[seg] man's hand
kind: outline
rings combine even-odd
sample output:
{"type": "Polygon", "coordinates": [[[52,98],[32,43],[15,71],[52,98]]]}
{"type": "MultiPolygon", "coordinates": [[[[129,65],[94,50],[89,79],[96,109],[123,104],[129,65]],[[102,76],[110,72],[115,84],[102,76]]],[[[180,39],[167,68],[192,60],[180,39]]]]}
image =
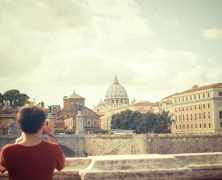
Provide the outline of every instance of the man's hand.
{"type": "Polygon", "coordinates": [[[57,143],[56,139],[53,135],[53,126],[52,122],[51,122],[48,120],[47,119],[43,128],[43,132],[47,135],[48,139],[49,142],[52,143],[57,143]]]}
{"type": "Polygon", "coordinates": [[[52,122],[51,122],[48,120],[46,120],[43,128],[43,132],[46,134],[48,134],[52,135],[53,133],[53,126],[52,122]]]}

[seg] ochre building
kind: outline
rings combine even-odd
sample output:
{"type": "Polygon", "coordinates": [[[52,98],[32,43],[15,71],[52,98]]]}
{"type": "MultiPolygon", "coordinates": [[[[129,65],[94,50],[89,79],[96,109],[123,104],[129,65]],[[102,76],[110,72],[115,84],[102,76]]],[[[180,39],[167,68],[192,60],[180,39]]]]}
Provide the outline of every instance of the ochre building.
{"type": "Polygon", "coordinates": [[[222,132],[222,83],[217,83],[199,87],[196,85],[192,87],[192,88],[182,92],[176,93],[163,99],[159,103],[159,107],[155,108],[153,112],[169,111],[171,114],[173,119],[172,128],[172,133],[188,133],[211,132],[222,132]]]}

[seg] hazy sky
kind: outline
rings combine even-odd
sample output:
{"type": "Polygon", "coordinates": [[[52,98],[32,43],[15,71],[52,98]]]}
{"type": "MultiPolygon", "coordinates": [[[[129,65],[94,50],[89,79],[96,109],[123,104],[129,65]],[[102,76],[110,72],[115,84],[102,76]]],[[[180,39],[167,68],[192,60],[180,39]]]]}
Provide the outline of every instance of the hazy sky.
{"type": "Polygon", "coordinates": [[[221,82],[222,78],[222,0],[217,0],[37,0],[0,0],[0,93],[10,89],[17,89],[38,101],[42,100],[47,104],[62,104],[63,96],[70,95],[75,88],[76,93],[86,98],[86,104],[89,108],[97,104],[101,98],[104,99],[105,93],[112,82],[116,73],[120,83],[125,87],[131,102],[134,97],[138,100],[145,100],[154,102],[173,93],[188,89],[195,84],[200,85],[221,82]]]}

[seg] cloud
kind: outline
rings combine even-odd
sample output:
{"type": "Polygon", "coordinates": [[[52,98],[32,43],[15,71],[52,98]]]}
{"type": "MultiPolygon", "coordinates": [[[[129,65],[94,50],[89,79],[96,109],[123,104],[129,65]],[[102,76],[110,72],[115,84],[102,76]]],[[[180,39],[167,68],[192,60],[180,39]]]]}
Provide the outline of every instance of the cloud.
{"type": "Polygon", "coordinates": [[[211,29],[203,30],[202,34],[205,38],[210,39],[222,39],[222,28],[213,28],[211,29]]]}
{"type": "Polygon", "coordinates": [[[132,0],[115,1],[107,2],[98,0],[93,2],[89,0],[80,1],[74,0],[66,0],[65,2],[58,0],[42,0],[36,1],[22,0],[14,1],[2,0],[0,3],[0,31],[1,35],[0,40],[0,63],[1,67],[0,76],[8,76],[17,75],[15,76],[25,75],[30,72],[30,68],[33,71],[41,64],[43,60],[52,54],[58,52],[65,54],[71,51],[75,52],[83,48],[90,49],[91,47],[100,49],[107,48],[113,44],[124,43],[125,40],[138,37],[150,37],[153,33],[146,19],[140,15],[140,8],[136,2],[132,0]]]}

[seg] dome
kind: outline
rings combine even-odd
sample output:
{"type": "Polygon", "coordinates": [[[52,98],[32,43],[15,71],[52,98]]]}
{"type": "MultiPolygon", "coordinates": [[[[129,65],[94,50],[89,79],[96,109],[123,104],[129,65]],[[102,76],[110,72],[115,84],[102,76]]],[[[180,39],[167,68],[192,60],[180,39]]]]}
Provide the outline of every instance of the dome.
{"type": "Polygon", "coordinates": [[[105,98],[116,98],[114,97],[123,98],[128,98],[127,92],[126,92],[125,88],[121,85],[119,84],[118,80],[119,79],[115,76],[113,84],[107,89],[105,98]]]}

